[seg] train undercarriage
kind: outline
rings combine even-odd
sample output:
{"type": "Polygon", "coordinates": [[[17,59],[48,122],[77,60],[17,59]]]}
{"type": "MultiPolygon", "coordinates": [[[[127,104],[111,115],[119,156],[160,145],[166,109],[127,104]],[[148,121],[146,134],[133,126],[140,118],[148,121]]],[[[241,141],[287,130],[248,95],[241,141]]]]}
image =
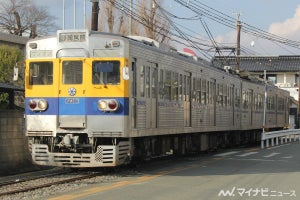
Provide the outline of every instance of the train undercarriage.
{"type": "Polygon", "coordinates": [[[123,164],[129,163],[133,160],[145,160],[163,156],[178,155],[194,154],[202,152],[215,151],[218,149],[244,145],[259,142],[261,137],[261,130],[253,130],[251,131],[238,131],[224,132],[202,133],[180,134],[172,135],[154,136],[130,138],[118,138],[98,137],[92,138],[83,133],[69,134],[59,134],[55,137],[47,136],[33,137],[29,137],[29,147],[32,153],[33,162],[40,165],[47,165],[67,167],[111,167],[123,164]]]}

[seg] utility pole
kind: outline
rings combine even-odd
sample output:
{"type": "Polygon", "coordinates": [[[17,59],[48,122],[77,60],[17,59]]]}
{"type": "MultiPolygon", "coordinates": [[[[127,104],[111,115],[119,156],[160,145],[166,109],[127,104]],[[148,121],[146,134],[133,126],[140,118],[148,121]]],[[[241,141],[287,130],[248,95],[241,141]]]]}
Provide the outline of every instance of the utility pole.
{"type": "Polygon", "coordinates": [[[65,0],[63,0],[63,31],[65,28],[65,0]]]}
{"type": "Polygon", "coordinates": [[[236,47],[237,60],[236,71],[239,72],[240,68],[240,44],[241,28],[241,22],[239,18],[240,18],[240,13],[237,13],[237,49],[236,47]]]}
{"type": "Polygon", "coordinates": [[[74,6],[73,4],[74,8],[74,14],[73,12],[74,16],[74,29],[76,29],[76,0],[74,0],[74,6]]]}
{"type": "Polygon", "coordinates": [[[129,35],[132,35],[132,0],[130,0],[130,10],[129,23],[129,35]]]}
{"type": "Polygon", "coordinates": [[[91,30],[96,31],[98,31],[98,20],[99,4],[99,0],[90,0],[92,3],[92,15],[91,26],[91,30]]]}

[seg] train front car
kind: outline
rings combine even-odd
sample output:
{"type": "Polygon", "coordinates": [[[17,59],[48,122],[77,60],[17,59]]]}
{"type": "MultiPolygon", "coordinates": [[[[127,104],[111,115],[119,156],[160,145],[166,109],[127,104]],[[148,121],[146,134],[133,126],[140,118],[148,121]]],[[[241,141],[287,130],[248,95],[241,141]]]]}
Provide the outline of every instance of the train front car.
{"type": "Polygon", "coordinates": [[[58,31],[56,36],[32,40],[27,43],[26,78],[26,134],[29,139],[29,146],[31,150],[33,162],[40,165],[76,167],[103,167],[120,165],[128,161],[131,149],[129,139],[125,137],[126,123],[128,119],[128,94],[129,86],[128,81],[129,77],[128,62],[126,53],[127,44],[121,37],[84,30],[85,31],[58,31]]]}

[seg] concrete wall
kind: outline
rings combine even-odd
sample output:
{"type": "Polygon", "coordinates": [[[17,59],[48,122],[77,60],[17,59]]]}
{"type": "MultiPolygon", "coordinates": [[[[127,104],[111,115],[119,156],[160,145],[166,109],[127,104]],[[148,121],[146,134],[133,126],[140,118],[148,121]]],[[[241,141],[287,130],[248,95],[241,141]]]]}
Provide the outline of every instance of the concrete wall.
{"type": "Polygon", "coordinates": [[[15,110],[0,110],[0,174],[11,174],[15,173],[29,170],[33,167],[28,149],[27,140],[23,132],[23,112],[15,110]]]}

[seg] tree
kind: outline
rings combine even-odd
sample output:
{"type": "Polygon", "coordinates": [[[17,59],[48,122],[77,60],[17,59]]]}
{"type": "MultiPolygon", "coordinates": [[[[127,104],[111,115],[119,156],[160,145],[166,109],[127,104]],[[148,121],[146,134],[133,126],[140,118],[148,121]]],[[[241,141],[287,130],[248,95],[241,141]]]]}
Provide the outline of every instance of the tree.
{"type": "MultiPolygon", "coordinates": [[[[133,5],[136,5],[136,8],[132,8],[132,34],[135,35],[145,36],[153,39],[159,42],[167,43],[170,29],[170,24],[161,12],[162,12],[160,8],[163,4],[163,0],[136,0],[133,5]]],[[[116,33],[124,35],[128,35],[131,31],[129,31],[129,25],[128,21],[130,16],[129,9],[122,9],[120,1],[116,0],[101,1],[100,12],[100,17],[98,29],[100,31],[107,31],[112,33],[116,33]]],[[[130,4],[128,2],[123,6],[127,6],[130,4]]]]}
{"type": "MultiPolygon", "coordinates": [[[[2,45],[4,46],[0,46],[0,74],[0,83],[11,83],[13,79],[13,74],[14,66],[18,66],[21,77],[19,77],[20,79],[13,85],[22,86],[23,86],[24,80],[24,63],[23,65],[24,55],[23,53],[19,48],[15,47],[6,46],[2,45]]],[[[1,93],[0,96],[0,107],[4,107],[2,106],[8,104],[8,94],[6,93],[1,93]]]]}
{"type": "Polygon", "coordinates": [[[140,35],[145,35],[150,38],[160,42],[163,43],[167,43],[168,41],[170,29],[170,24],[166,18],[163,14],[161,8],[163,4],[163,0],[157,0],[153,1],[153,0],[149,1],[145,0],[139,0],[139,5],[138,12],[142,22],[140,31],[140,35]]]}
{"type": "Polygon", "coordinates": [[[0,46],[0,73],[0,82],[3,83],[11,83],[13,78],[13,71],[15,65],[16,67],[16,63],[18,63],[24,60],[24,54],[20,49],[16,47],[12,47],[3,45],[4,46],[0,46]]]}
{"type": "Polygon", "coordinates": [[[112,33],[113,33],[124,34],[122,35],[128,34],[128,30],[126,21],[125,21],[127,18],[124,13],[120,12],[119,11],[116,7],[116,4],[118,0],[111,0],[109,1],[102,1],[101,4],[100,15],[102,20],[100,22],[99,20],[98,30],[101,31],[106,31],[112,33]]]}
{"type": "Polygon", "coordinates": [[[57,26],[55,24],[55,17],[50,15],[45,7],[39,7],[34,4],[32,0],[8,0],[0,4],[0,29],[14,35],[23,36],[25,33],[29,38],[34,38],[38,35],[43,35],[53,30],[57,30],[57,26]]]}

